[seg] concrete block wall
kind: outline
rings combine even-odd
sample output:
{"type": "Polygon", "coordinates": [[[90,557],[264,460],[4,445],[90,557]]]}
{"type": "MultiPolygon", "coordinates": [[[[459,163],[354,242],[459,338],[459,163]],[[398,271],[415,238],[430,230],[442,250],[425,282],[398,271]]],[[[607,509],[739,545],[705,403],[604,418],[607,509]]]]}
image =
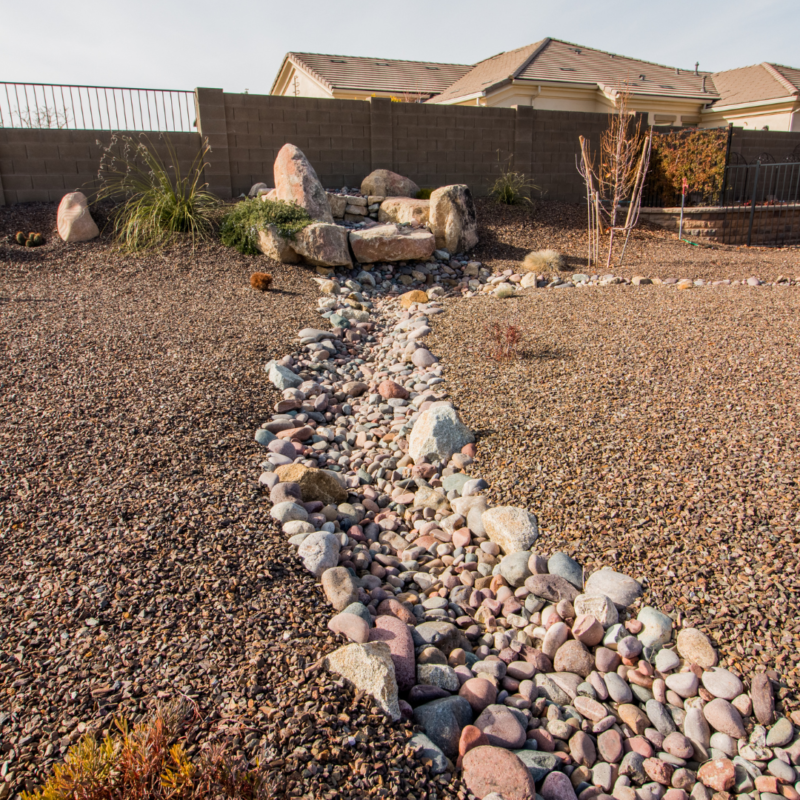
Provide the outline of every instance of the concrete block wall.
{"type": "MultiPolygon", "coordinates": [[[[371,104],[360,101],[265,96],[245,94],[224,94],[224,105],[227,134],[231,189],[234,196],[248,192],[253,184],[260,181],[274,186],[273,165],[278,152],[284,144],[291,143],[299,147],[310,160],[325,187],[335,188],[359,186],[361,181],[371,170],[371,104]]],[[[201,130],[205,136],[205,107],[200,107],[201,130]]],[[[214,159],[214,148],[212,143],[212,163],[214,159]]]]}
{"type": "MultiPolygon", "coordinates": [[[[80,190],[89,195],[97,188],[97,176],[102,150],[97,144],[98,140],[107,146],[112,136],[108,131],[18,129],[0,128],[0,185],[4,202],[8,204],[49,201],[59,201],[65,193],[80,190]]],[[[180,167],[185,174],[199,150],[200,138],[196,133],[172,133],[163,135],[169,137],[176,151],[180,167]]],[[[150,138],[160,156],[169,164],[167,149],[155,132],[150,138]]],[[[140,136],[134,132],[131,136],[140,136]]]]}
{"type": "Polygon", "coordinates": [[[531,177],[542,191],[544,199],[571,202],[582,202],[585,197],[585,187],[576,167],[576,159],[580,154],[579,135],[589,139],[593,150],[599,149],[600,139],[608,124],[608,114],[561,111],[534,110],[532,124],[531,177]]]}

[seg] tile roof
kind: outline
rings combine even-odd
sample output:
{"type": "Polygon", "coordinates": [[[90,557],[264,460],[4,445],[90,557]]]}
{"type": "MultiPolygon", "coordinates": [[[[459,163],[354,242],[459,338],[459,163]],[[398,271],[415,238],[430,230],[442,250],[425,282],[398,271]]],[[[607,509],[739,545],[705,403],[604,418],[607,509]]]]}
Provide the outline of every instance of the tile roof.
{"type": "Polygon", "coordinates": [[[800,92],[800,69],[764,62],[760,64],[716,73],[712,76],[721,98],[715,105],[723,107],[727,106],[775,99],[788,98],[800,92]]]}
{"type": "MultiPolygon", "coordinates": [[[[296,67],[309,73],[331,90],[356,90],[377,92],[418,93],[429,95],[439,93],[473,68],[467,65],[397,60],[380,58],[289,52],[283,62],[291,61],[296,67]]],[[[283,71],[283,65],[278,75],[283,71]]],[[[274,83],[271,91],[275,90],[274,83]]]]}
{"type": "Polygon", "coordinates": [[[490,87],[513,79],[538,83],[552,82],[581,84],[619,89],[628,86],[633,93],[673,97],[693,97],[711,102],[718,98],[710,73],[683,70],[614,54],[555,39],[549,39],[499,55],[479,63],[467,74],[429,102],[440,103],[481,92],[490,87]],[[704,78],[706,91],[703,91],[704,78]]]}

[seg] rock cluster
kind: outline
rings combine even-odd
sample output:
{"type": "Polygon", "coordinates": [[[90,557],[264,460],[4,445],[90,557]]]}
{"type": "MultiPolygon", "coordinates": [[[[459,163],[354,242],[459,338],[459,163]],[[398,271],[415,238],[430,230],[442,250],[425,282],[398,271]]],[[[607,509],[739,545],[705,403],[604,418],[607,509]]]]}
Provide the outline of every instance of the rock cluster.
{"type": "Polygon", "coordinates": [[[464,185],[447,186],[436,190],[429,201],[416,199],[419,188],[410,180],[387,170],[376,170],[363,181],[360,195],[326,192],[310,162],[296,146],[287,143],[279,152],[274,165],[275,190],[267,191],[263,183],[254,184],[248,195],[266,200],[276,199],[294,203],[305,209],[316,222],[290,238],[282,237],[273,225],[259,232],[259,248],[265,255],[285,263],[298,263],[301,259],[310,265],[327,268],[351,266],[354,260],[362,264],[429,259],[437,248],[459,253],[473,248],[478,242],[475,206],[469,188],[464,185]]]}
{"type": "MultiPolygon", "coordinates": [[[[300,330],[298,351],[268,366],[269,376],[285,397],[255,436],[270,452],[259,480],[270,489],[273,513],[308,570],[320,577],[326,599],[335,611],[329,628],[352,642],[325,658],[326,667],[371,695],[389,717],[412,719],[422,730],[410,742],[444,777],[460,771],[468,790],[478,798],[509,798],[652,800],[726,800],[731,794],[764,800],[797,800],[800,775],[800,744],[792,722],[776,713],[771,683],[765,675],[752,675],[748,687],[737,675],[718,667],[715,646],[701,630],[682,627],[660,610],[643,604],[643,585],[632,577],[604,568],[587,576],[581,564],[563,553],[543,554],[537,517],[526,508],[488,506],[485,480],[471,474],[475,443],[444,390],[441,365],[423,343],[432,316],[445,312],[438,299],[445,289],[413,290],[395,299],[382,294],[393,285],[391,264],[338,280],[321,281],[320,311],[332,328],[300,330]]],[[[452,287],[468,291],[463,268],[454,274],[452,287]]]]}

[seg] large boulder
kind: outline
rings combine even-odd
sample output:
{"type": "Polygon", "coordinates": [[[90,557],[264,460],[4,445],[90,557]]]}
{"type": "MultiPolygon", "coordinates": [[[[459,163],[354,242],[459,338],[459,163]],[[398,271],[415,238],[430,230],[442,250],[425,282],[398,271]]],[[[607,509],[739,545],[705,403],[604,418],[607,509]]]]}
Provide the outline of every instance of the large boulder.
{"type": "Polygon", "coordinates": [[[60,237],[66,242],[84,242],[98,237],[100,232],[89,211],[87,198],[82,192],[73,192],[65,195],[60,202],[57,214],[57,227],[60,237]]]}
{"type": "Polygon", "coordinates": [[[303,502],[319,501],[327,505],[338,505],[347,501],[348,492],[332,472],[316,468],[311,468],[301,464],[286,464],[277,467],[275,471],[282,482],[290,482],[299,485],[303,502]]]}
{"type": "Polygon", "coordinates": [[[420,190],[418,186],[411,180],[389,170],[383,169],[378,169],[369,174],[361,183],[361,194],[367,196],[400,197],[415,197],[420,190]]]}
{"type": "Polygon", "coordinates": [[[523,508],[507,506],[499,506],[485,511],[482,515],[482,521],[489,539],[498,545],[507,554],[529,550],[538,537],[538,522],[536,517],[523,508]]]}
{"type": "Polygon", "coordinates": [[[331,267],[338,266],[345,266],[352,267],[352,260],[348,243],[348,233],[347,229],[339,225],[321,222],[311,224],[299,231],[291,242],[291,248],[311,265],[331,267]]]}
{"type": "Polygon", "coordinates": [[[431,461],[446,462],[466,445],[475,441],[474,435],[464,424],[456,411],[450,404],[435,405],[420,414],[413,426],[409,439],[409,454],[415,462],[424,456],[431,461]]]}
{"type": "Polygon", "coordinates": [[[354,685],[356,689],[364,692],[372,697],[378,707],[394,721],[400,720],[401,715],[398,699],[398,690],[393,663],[389,646],[383,642],[372,642],[365,644],[350,644],[338,649],[325,658],[324,665],[328,670],[344,678],[354,685]]]}
{"type": "Polygon", "coordinates": [[[329,223],[334,223],[326,193],[313,167],[301,150],[294,145],[286,143],[280,150],[274,164],[275,188],[277,199],[296,204],[305,209],[313,219],[329,223]]]}
{"type": "Polygon", "coordinates": [[[292,247],[292,241],[287,237],[282,236],[275,225],[270,224],[266,226],[258,231],[258,240],[256,244],[257,249],[266,256],[282,263],[298,263],[301,259],[292,247]]]}
{"type": "Polygon", "coordinates": [[[432,255],[435,248],[434,236],[430,231],[423,229],[403,229],[394,224],[384,224],[367,229],[352,231],[349,236],[354,255],[359,263],[389,262],[415,260],[427,260],[432,255]]]}
{"type": "Polygon", "coordinates": [[[431,194],[429,225],[435,236],[436,248],[445,249],[452,253],[464,252],[473,248],[478,242],[477,216],[471,192],[466,185],[452,185],[437,189],[431,194]]]}
{"type": "Polygon", "coordinates": [[[426,225],[429,219],[430,205],[430,200],[405,197],[389,197],[381,204],[378,215],[378,221],[382,223],[392,222],[397,223],[417,223],[421,225],[426,225]]]}

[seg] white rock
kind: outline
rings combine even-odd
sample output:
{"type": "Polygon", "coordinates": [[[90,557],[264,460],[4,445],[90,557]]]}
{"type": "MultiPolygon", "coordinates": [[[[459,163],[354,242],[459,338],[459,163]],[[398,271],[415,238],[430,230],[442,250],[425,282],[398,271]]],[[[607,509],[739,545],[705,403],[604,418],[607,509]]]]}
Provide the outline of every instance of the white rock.
{"type": "Polygon", "coordinates": [[[608,567],[590,575],[585,585],[585,592],[590,595],[601,594],[608,596],[620,610],[631,605],[643,592],[642,586],[636,581],[628,576],[616,572],[608,567]]]}
{"type": "Polygon", "coordinates": [[[578,596],[573,604],[576,615],[588,615],[593,616],[605,629],[618,623],[619,617],[617,609],[613,602],[606,595],[600,594],[582,594],[578,596]]]}
{"type": "Polygon", "coordinates": [[[398,689],[389,646],[382,641],[365,644],[350,644],[338,649],[325,658],[324,665],[330,671],[348,680],[357,689],[371,696],[381,710],[385,712],[394,722],[401,718],[398,700],[398,689]]]}
{"type": "Polygon", "coordinates": [[[338,562],[340,546],[339,540],[334,534],[323,531],[319,531],[310,534],[301,544],[298,550],[298,555],[307,569],[318,578],[324,571],[337,566],[338,562]]]}
{"type": "Polygon", "coordinates": [[[452,406],[443,404],[434,406],[421,413],[414,424],[409,439],[409,454],[415,462],[422,457],[426,457],[431,461],[449,461],[453,454],[459,451],[467,444],[475,441],[474,436],[464,424],[452,406]]]}
{"type": "Polygon", "coordinates": [[[100,232],[89,211],[87,198],[82,192],[73,192],[65,195],[61,201],[57,213],[57,227],[59,235],[65,242],[84,242],[98,237],[100,232]]]}
{"type": "Polygon", "coordinates": [[[297,388],[304,380],[287,367],[278,364],[273,361],[268,363],[264,368],[267,370],[269,379],[277,389],[282,390],[289,388],[297,388]]]}
{"type": "Polygon", "coordinates": [[[538,522],[536,517],[525,509],[508,506],[500,506],[488,510],[483,513],[481,519],[489,540],[499,545],[506,554],[529,550],[538,537],[538,522]]]}

